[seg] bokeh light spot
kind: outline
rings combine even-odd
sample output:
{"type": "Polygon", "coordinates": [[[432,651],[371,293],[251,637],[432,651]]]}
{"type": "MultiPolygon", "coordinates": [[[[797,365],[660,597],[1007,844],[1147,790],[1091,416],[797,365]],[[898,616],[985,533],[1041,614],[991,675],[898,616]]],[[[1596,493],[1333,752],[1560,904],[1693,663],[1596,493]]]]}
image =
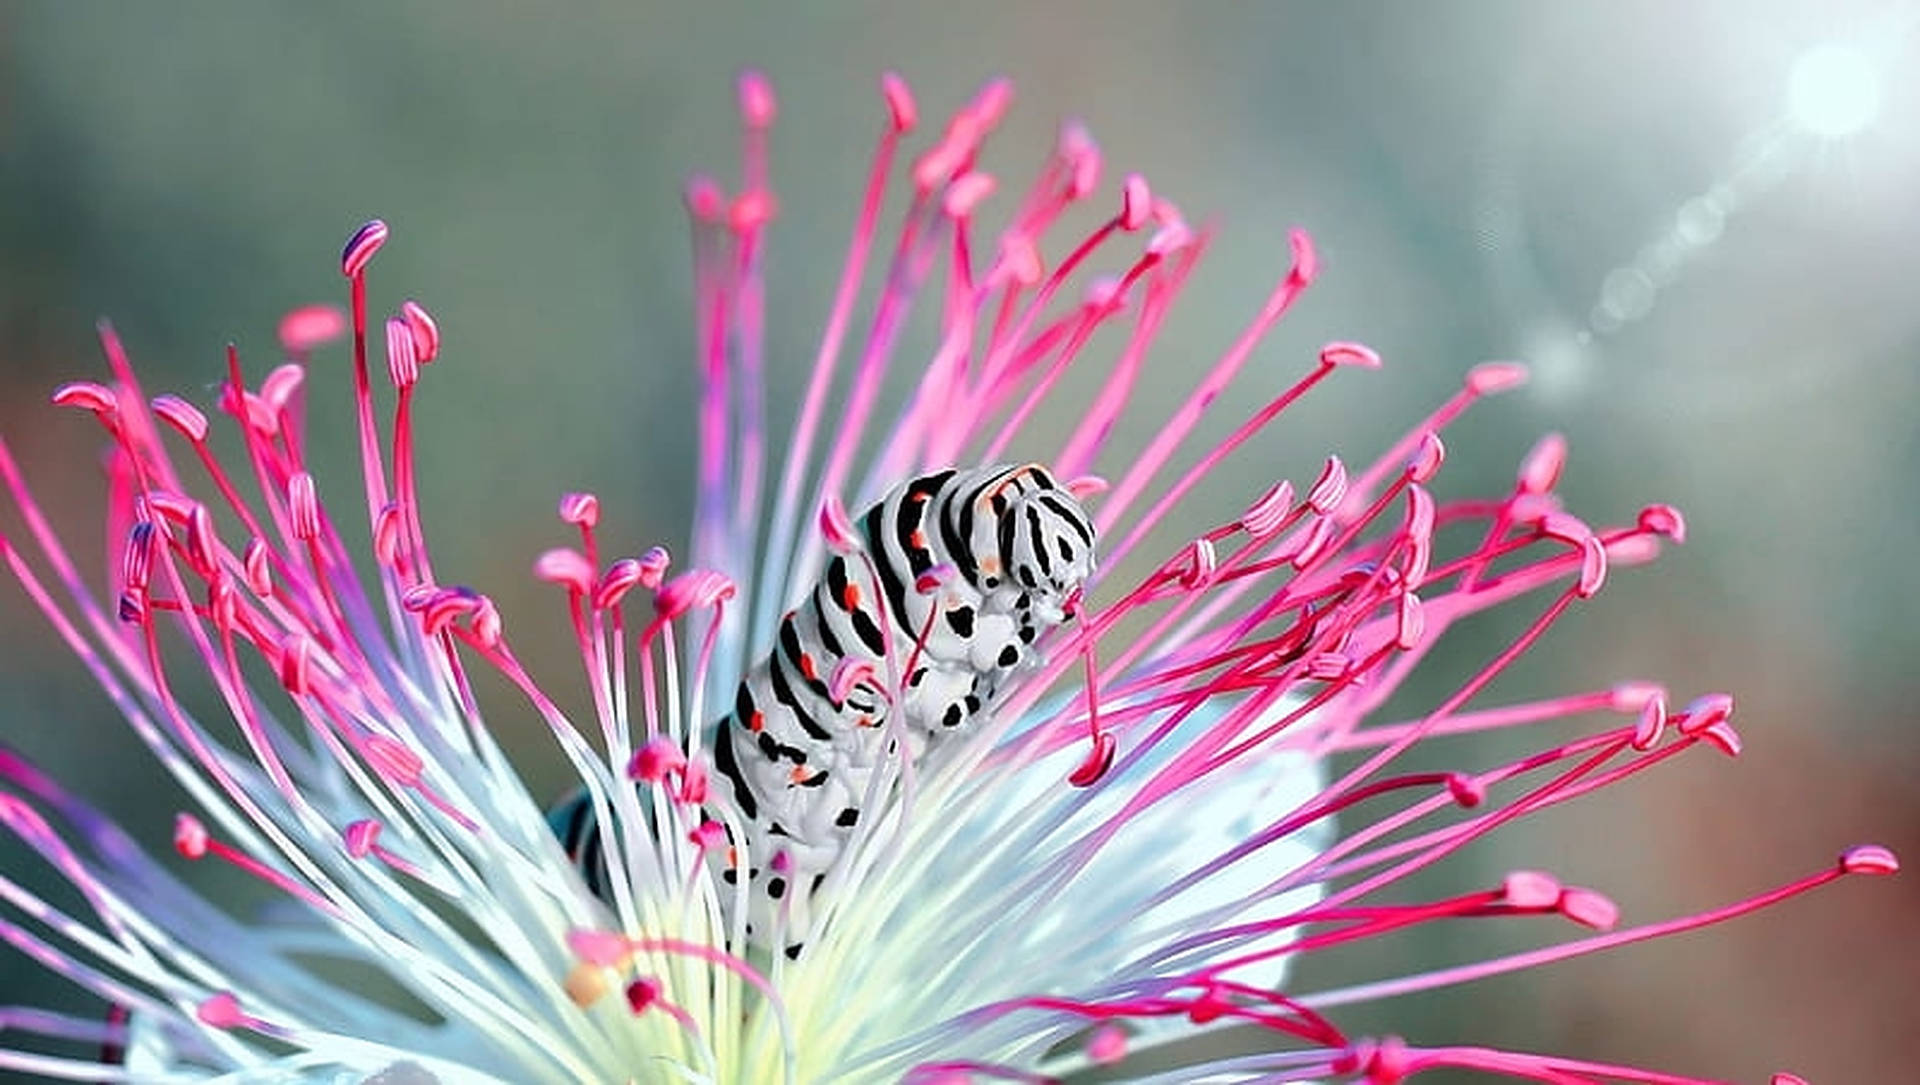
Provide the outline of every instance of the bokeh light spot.
{"type": "Polygon", "coordinates": [[[1794,64],[1789,79],[1789,107],[1792,120],[1809,133],[1828,138],[1843,138],[1861,131],[1874,121],[1879,112],[1881,95],[1880,71],[1873,59],[1857,48],[1829,43],[1806,51],[1794,64]]]}

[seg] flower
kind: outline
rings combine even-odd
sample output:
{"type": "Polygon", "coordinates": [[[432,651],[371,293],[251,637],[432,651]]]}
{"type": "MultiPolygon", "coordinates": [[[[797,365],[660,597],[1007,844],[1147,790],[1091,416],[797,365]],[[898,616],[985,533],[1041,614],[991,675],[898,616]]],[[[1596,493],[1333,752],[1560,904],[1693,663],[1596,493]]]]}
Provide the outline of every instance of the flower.
{"type": "MultiPolygon", "coordinates": [[[[1674,705],[1661,687],[1636,682],[1523,703],[1487,703],[1490,684],[1617,568],[1644,562],[1685,533],[1677,510],[1651,504],[1622,526],[1590,526],[1554,497],[1567,450],[1550,437],[1531,452],[1505,495],[1437,498],[1443,431],[1472,405],[1525,379],[1518,365],[1484,364],[1401,440],[1355,469],[1330,456],[1311,479],[1277,482],[1233,521],[1194,528],[1185,498],[1245,441],[1335,372],[1381,365],[1367,347],[1335,342],[1214,446],[1182,451],[1317,269],[1304,232],[1262,309],[1226,345],[1145,449],[1114,449],[1108,438],[1210,238],[1136,175],[1084,236],[1064,223],[1103,198],[1101,152],[1074,126],[993,235],[979,224],[998,187],[977,156],[1011,99],[1008,84],[991,83],[907,164],[898,230],[880,226],[917,109],[903,81],[885,80],[886,121],[788,455],[767,474],[761,256],[774,210],[765,146],[776,103],[764,79],[742,80],[743,168],[734,195],[705,179],[692,184],[702,393],[696,519],[683,572],[659,549],[608,559],[593,495],[565,495],[558,512],[579,543],[537,556],[533,571],[565,597],[593,705],[593,720],[571,719],[520,662],[494,602],[436,575],[417,489],[412,404],[442,339],[430,313],[410,301],[383,325],[392,417],[382,425],[367,342],[366,275],[389,230],[369,222],[345,246],[350,313],[307,307],[281,324],[286,362],[252,383],[233,349],[215,409],[239,432],[240,455],[215,452],[207,410],[171,393],[148,399],[116,337],[102,333],[111,380],[64,385],[53,402],[92,413],[110,437],[108,527],[118,546],[104,593],[81,576],[2,442],[0,473],[26,528],[0,545],[13,575],[194,805],[175,822],[179,855],[238,867],[278,899],[244,918],[217,907],[23,757],[0,750],[0,819],[78,892],[70,911],[1,876],[0,936],[115,1006],[104,1022],[10,1008],[0,1066],[76,1078],[431,1081],[1035,1081],[1128,1059],[1210,1025],[1249,1024],[1271,1035],[1268,1053],[1192,1062],[1175,1078],[1335,1078],[1384,1083],[1450,1065],[1545,1081],[1684,1079],[1558,1057],[1348,1035],[1340,1006],[1456,983],[1708,925],[1854,873],[1891,873],[1892,853],[1864,845],[1808,877],[1715,911],[1626,929],[1604,894],[1530,870],[1438,900],[1409,900],[1405,880],[1490,832],[1700,748],[1738,753],[1726,695],[1674,705]],[[782,898],[813,913],[805,946],[788,955],[745,933],[738,811],[717,794],[710,724],[832,553],[876,561],[847,517],[902,479],[949,465],[1001,462],[1013,446],[1037,446],[1101,536],[1098,582],[1041,644],[1040,660],[931,751],[891,759],[847,843],[812,889],[782,898]],[[1294,990],[1288,970],[1303,954],[1448,918],[1549,916],[1591,930],[1529,952],[1330,990],[1294,990]],[[570,859],[483,720],[471,676],[479,667],[517,687],[575,769],[602,842],[592,859],[570,859]],[[302,409],[308,355],[350,328],[366,517],[307,470],[302,409]],[[1449,626],[1488,609],[1526,605],[1537,613],[1515,639],[1424,712],[1397,720],[1382,711],[1449,626]],[[1527,758],[1437,774],[1396,767],[1411,747],[1495,727],[1545,735],[1527,758]],[[939,308],[939,344],[888,428],[876,421],[908,308],[929,300],[939,308]],[[1070,366],[1097,368],[1101,381],[1067,433],[1041,433],[1035,415],[1070,366]],[[56,1051],[61,1040],[103,1045],[104,1062],[56,1051]],[[1186,541],[1155,560],[1148,539],[1170,531],[1186,541]],[[878,283],[863,333],[853,323],[863,290],[878,283]]],[[[836,699],[860,681],[896,696],[898,678],[835,672],[836,699]]],[[[952,573],[927,569],[914,590],[938,593],[952,573]]]]}

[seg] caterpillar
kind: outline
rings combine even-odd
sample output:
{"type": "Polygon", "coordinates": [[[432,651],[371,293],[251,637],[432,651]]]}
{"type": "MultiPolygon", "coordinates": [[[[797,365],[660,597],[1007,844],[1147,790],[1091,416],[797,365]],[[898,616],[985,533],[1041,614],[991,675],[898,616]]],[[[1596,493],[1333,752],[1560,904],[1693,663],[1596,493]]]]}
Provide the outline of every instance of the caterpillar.
{"type": "MultiPolygon", "coordinates": [[[[1038,464],[944,470],[899,484],[854,522],[857,549],[830,556],[810,591],[778,622],[774,643],[739,682],[729,713],[714,728],[712,764],[745,839],[711,853],[710,861],[727,886],[747,879],[749,941],[768,947],[778,928],[787,954],[797,958],[810,924],[810,898],[843,855],[889,759],[902,756],[917,764],[947,737],[965,728],[1016,674],[1038,664],[1034,643],[1048,630],[1064,623],[1094,568],[1096,529],[1079,501],[1038,464]]],[[[599,829],[583,793],[550,810],[548,820],[594,893],[608,896],[599,829]]]]}

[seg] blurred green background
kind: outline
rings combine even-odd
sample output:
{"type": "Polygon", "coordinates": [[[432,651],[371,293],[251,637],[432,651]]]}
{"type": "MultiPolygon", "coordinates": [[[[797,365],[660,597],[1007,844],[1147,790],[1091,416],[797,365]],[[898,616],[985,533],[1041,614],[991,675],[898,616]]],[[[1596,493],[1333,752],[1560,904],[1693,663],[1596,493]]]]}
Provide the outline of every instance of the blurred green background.
{"type": "MultiPolygon", "coordinates": [[[[1564,488],[1575,510],[1603,522],[1664,499],[1689,513],[1690,544],[1616,579],[1501,689],[1510,697],[1644,676],[1669,682],[1678,698],[1732,689],[1749,750],[1739,763],[1696,757],[1472,851],[1423,887],[1452,893],[1529,865],[1612,891],[1631,923],[1698,909],[1786,880],[1864,838],[1920,853],[1914,472],[1920,313],[1920,87],[1909,13],[1901,5],[1803,2],[1160,5],[1003,3],[911,11],[887,4],[676,7],[651,3],[0,3],[0,423],[86,555],[97,556],[97,429],[43,403],[58,381],[102,374],[91,324],[111,316],[154,389],[208,398],[228,338],[263,372],[278,315],[298,303],[345,300],[335,254],[353,225],[378,214],[395,230],[375,269],[375,307],[418,296],[442,322],[446,359],[428,375],[420,421],[427,513],[443,571],[495,594],[536,673],[571,681],[557,600],[525,575],[531,557],[561,537],[552,502],[566,488],[598,491],[611,540],[682,548],[690,503],[692,340],[681,182],[690,169],[732,169],[734,73],[762,67],[780,90],[774,173],[783,204],[770,255],[771,402],[794,402],[881,113],[873,87],[886,67],[910,78],[930,119],[997,73],[1016,79],[1019,102],[987,165],[1022,180],[1067,115],[1086,121],[1118,171],[1140,169],[1195,219],[1227,227],[1158,354],[1162,403],[1235,332],[1284,265],[1285,228],[1306,225],[1320,243],[1324,275],[1251,366],[1238,400],[1269,396],[1329,338],[1361,338],[1386,356],[1388,373],[1343,375],[1203,494],[1207,515],[1225,515],[1276,473],[1308,481],[1327,447],[1359,460],[1445,395],[1472,362],[1519,356],[1537,366],[1530,389],[1480,410],[1450,436],[1446,493],[1500,488],[1539,431],[1564,431],[1575,452],[1564,488]]],[[[1841,887],[1729,928],[1510,979],[1362,1009],[1344,1022],[1421,1041],[1505,1044],[1757,1081],[1778,1067],[1831,1083],[1904,1080],[1920,1025],[1920,895],[1911,879],[1841,887]]],[[[12,586],[0,588],[0,734],[162,845],[178,801],[12,586]]],[[[1300,990],[1497,951],[1527,933],[1468,925],[1311,966],[1300,990]]],[[[316,459],[323,482],[351,469],[344,360],[335,349],[313,374],[316,459]]],[[[498,713],[538,787],[559,788],[563,768],[546,739],[498,713]]],[[[0,1004],[62,997],[18,957],[0,957],[0,1004]]],[[[1459,664],[1485,657],[1500,629],[1445,654],[1459,664]]],[[[1493,748],[1464,743],[1443,753],[1483,764],[1493,748]]],[[[1133,447],[1157,417],[1149,408],[1130,419],[1133,447]]]]}

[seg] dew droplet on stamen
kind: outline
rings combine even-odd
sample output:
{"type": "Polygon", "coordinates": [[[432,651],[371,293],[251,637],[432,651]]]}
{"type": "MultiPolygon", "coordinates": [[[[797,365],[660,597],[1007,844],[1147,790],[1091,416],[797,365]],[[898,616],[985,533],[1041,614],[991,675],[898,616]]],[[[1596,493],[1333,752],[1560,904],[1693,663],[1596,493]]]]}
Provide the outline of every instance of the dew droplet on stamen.
{"type": "Polygon", "coordinates": [[[420,365],[432,363],[439,353],[441,338],[437,322],[425,308],[416,301],[409,299],[402,303],[400,311],[401,317],[406,323],[413,339],[415,354],[420,365]]]}
{"type": "Polygon", "coordinates": [[[1839,869],[1845,873],[1878,876],[1890,875],[1899,872],[1900,866],[1896,853],[1885,846],[1874,844],[1852,846],[1843,852],[1839,859],[1839,869]]]}
{"type": "Polygon", "coordinates": [[[824,540],[831,551],[842,556],[849,556],[859,552],[863,542],[839,496],[828,494],[823,501],[818,514],[818,524],[824,540]]]}
{"type": "Polygon", "coordinates": [[[899,74],[889,71],[881,76],[881,92],[888,111],[890,124],[895,132],[903,134],[913,129],[918,124],[917,104],[909,86],[899,74]]]}
{"type": "Polygon", "coordinates": [[[209,429],[207,416],[191,403],[176,395],[164,394],[151,399],[150,407],[154,414],[184,436],[191,443],[198,445],[204,442],[209,429]]]}
{"type": "Polygon", "coordinates": [[[389,226],[377,218],[362,225],[349,239],[342,251],[341,268],[343,276],[352,279],[362,275],[367,264],[385,243],[389,235],[389,226]]]}
{"type": "Polygon", "coordinates": [[[1557,485],[1562,473],[1567,455],[1567,443],[1561,434],[1549,433],[1536,442],[1523,459],[1517,475],[1516,489],[1521,493],[1540,494],[1552,491],[1557,485]]]}
{"type": "Polygon", "coordinates": [[[293,536],[300,541],[309,542],[317,538],[320,532],[320,516],[316,485],[312,475],[304,470],[294,474],[289,480],[287,488],[287,498],[293,536]]]}

